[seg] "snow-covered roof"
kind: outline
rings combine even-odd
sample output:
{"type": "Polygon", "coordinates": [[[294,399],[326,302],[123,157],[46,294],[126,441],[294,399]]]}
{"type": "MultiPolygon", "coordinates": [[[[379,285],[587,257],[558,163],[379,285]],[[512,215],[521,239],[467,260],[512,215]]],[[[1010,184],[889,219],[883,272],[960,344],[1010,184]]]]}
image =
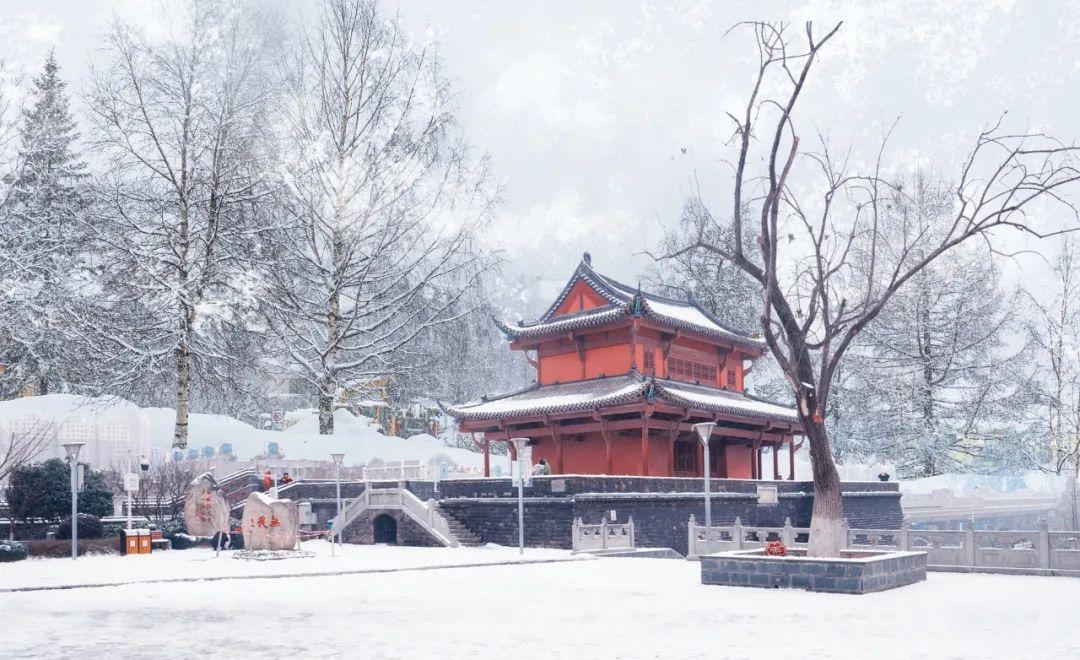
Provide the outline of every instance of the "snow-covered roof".
{"type": "Polygon", "coordinates": [[[648,378],[634,371],[622,376],[547,385],[536,385],[518,392],[459,405],[442,405],[443,409],[449,414],[461,420],[488,420],[519,416],[586,411],[628,403],[660,400],[679,406],[696,410],[791,423],[798,423],[798,416],[793,408],[725,390],[667,379],[648,378]]]}
{"type": "Polygon", "coordinates": [[[692,300],[681,301],[646,292],[616,281],[595,271],[585,256],[559,295],[546,312],[535,322],[512,325],[496,320],[497,325],[510,339],[530,338],[601,325],[624,318],[639,316],[673,328],[696,332],[741,346],[761,350],[766,346],[763,340],[735,330],[727,326],[692,300]],[[608,304],[571,314],[555,314],[579,280],[584,281],[609,303],[608,304]]]}

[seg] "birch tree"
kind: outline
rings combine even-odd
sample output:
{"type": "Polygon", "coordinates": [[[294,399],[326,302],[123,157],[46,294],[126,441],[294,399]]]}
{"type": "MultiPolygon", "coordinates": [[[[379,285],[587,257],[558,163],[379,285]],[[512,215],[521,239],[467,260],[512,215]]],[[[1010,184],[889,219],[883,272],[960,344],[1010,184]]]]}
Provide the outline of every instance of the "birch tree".
{"type": "Polygon", "coordinates": [[[324,4],[319,24],[303,39],[301,55],[288,65],[281,175],[286,192],[282,201],[285,228],[278,240],[281,252],[269,275],[268,322],[279,338],[291,372],[309,383],[317,398],[320,433],[332,434],[334,402],[342,389],[362,393],[371,379],[418,368],[423,362],[415,347],[417,337],[470,311],[468,292],[474,289],[487,260],[472,242],[477,226],[485,220],[492,204],[484,160],[473,161],[460,139],[452,112],[450,91],[433,48],[409,42],[396,21],[380,15],[374,3],[361,0],[330,0],[324,4]]]}
{"type": "Polygon", "coordinates": [[[701,250],[724,257],[758,282],[762,290],[760,325],[768,346],[794,392],[799,419],[809,446],[814,485],[814,500],[808,553],[812,556],[837,556],[844,542],[841,488],[824,416],[837,374],[848,350],[902,287],[951,250],[974,238],[987,237],[991,231],[1011,229],[1039,237],[1056,232],[1056,228],[1041,230],[1028,217],[1033,208],[1046,204],[1062,223],[1077,216],[1066,196],[1080,179],[1075,163],[1076,149],[1041,134],[1008,131],[998,122],[978,133],[966,158],[959,165],[948,219],[923,228],[912,219],[896,231],[885,232],[886,203],[895,195],[905,193],[889,184],[884,143],[873,148],[878,157],[865,167],[832,150],[823,137],[815,150],[800,146],[807,130],[798,101],[809,83],[820,53],[840,31],[840,23],[821,33],[808,22],[799,38],[785,25],[750,22],[758,58],[746,104],[730,117],[734,124],[733,180],[728,214],[707,213],[681,248],[665,256],[701,250]],[[744,212],[749,206],[758,235],[758,250],[746,250],[744,212]],[[730,224],[732,241],[718,244],[710,240],[711,221],[730,224]]]}
{"type": "Polygon", "coordinates": [[[93,72],[89,104],[95,119],[95,143],[108,165],[99,192],[107,224],[97,234],[112,258],[102,306],[113,313],[107,322],[87,330],[87,345],[98,362],[111,372],[113,389],[144,379],[175,386],[175,448],[186,448],[193,370],[210,377],[232,358],[225,338],[245,321],[239,310],[248,301],[244,295],[249,256],[266,229],[258,205],[266,193],[264,173],[268,99],[275,32],[259,3],[190,1],[163,10],[166,36],[152,39],[127,24],[116,22],[106,40],[105,64],[93,72]]]}

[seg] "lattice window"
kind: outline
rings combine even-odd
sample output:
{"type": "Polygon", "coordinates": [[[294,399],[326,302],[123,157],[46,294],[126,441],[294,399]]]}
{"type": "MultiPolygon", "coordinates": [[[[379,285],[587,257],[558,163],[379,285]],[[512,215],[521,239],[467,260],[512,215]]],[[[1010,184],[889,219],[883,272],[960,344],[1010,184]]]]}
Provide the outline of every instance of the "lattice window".
{"type": "Polygon", "coordinates": [[[708,383],[715,383],[717,376],[717,370],[715,366],[693,361],[676,358],[670,358],[668,361],[668,373],[670,377],[682,380],[697,381],[708,383]]]}
{"type": "Polygon", "coordinates": [[[697,469],[697,446],[695,442],[677,441],[674,445],[674,467],[676,471],[683,472],[695,472],[697,469]]]}
{"type": "Polygon", "coordinates": [[[655,355],[653,350],[646,348],[644,352],[643,369],[645,374],[651,374],[655,373],[655,355]]]}

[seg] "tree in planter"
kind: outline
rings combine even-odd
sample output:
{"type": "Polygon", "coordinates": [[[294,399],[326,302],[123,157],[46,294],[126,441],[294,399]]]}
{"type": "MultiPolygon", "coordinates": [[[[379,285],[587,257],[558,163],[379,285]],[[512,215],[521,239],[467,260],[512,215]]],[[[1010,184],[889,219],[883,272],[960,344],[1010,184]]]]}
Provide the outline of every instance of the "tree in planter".
{"type": "MultiPolygon", "coordinates": [[[[54,522],[71,513],[71,499],[70,469],[67,463],[59,459],[51,459],[38,464],[21,466],[11,473],[5,495],[14,518],[24,522],[33,519],[50,521],[54,522]]],[[[81,491],[78,498],[79,512],[102,517],[112,513],[112,496],[109,491],[104,473],[87,469],[81,491]]]]}
{"type": "Polygon", "coordinates": [[[842,27],[837,24],[820,37],[807,22],[804,43],[796,45],[785,25],[758,22],[745,24],[753,30],[759,57],[752,88],[739,117],[734,115],[736,152],[729,221],[719,222],[713,212],[701,213],[681,247],[664,253],[669,258],[697,251],[711,252],[728,260],[759,283],[762,293],[760,325],[767,343],[795,395],[797,412],[809,445],[814,484],[814,500],[808,553],[812,556],[837,556],[844,544],[841,485],[832,454],[824,412],[843,357],[899,289],[943,255],[972,238],[986,237],[991,230],[1012,228],[1039,237],[1059,232],[1038,230],[1028,219],[1027,212],[1039,204],[1056,205],[1074,219],[1077,211],[1063,196],[1080,178],[1073,161],[1077,150],[1040,134],[1007,132],[998,124],[981,132],[961,166],[947,220],[929,225],[896,210],[896,204],[911,194],[883,175],[884,143],[868,172],[855,172],[846,158],[837,159],[823,139],[819,152],[800,152],[798,101],[820,52],[842,27]],[[757,251],[745,249],[747,216],[753,217],[759,235],[757,251]],[[797,187],[788,184],[795,168],[806,180],[797,187]],[[813,176],[823,181],[819,194],[809,194],[813,176]],[[730,233],[716,233],[717,226],[730,225],[730,233]],[[902,231],[885,231],[898,224],[902,231]]]}

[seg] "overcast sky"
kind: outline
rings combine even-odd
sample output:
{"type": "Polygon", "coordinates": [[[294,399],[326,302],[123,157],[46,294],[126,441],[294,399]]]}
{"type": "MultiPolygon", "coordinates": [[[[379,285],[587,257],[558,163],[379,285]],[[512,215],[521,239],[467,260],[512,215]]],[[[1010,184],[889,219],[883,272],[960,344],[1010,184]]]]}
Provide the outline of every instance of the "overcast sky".
{"type": "MultiPolygon", "coordinates": [[[[640,252],[656,243],[664,225],[674,222],[694,174],[721,208],[728,172],[721,163],[732,126],[723,113],[736,108],[748,90],[753,52],[745,34],[724,35],[727,28],[739,20],[764,17],[846,23],[823,57],[804,98],[801,130],[826,132],[837,144],[874,147],[886,126],[900,116],[889,161],[897,170],[922,165],[951,178],[978,131],[1006,110],[1014,128],[1038,127],[1066,141],[1077,140],[1080,61],[1080,3],[989,1],[843,3],[819,0],[782,3],[744,2],[519,1],[409,0],[382,4],[388,12],[398,11],[411,32],[436,38],[459,95],[461,121],[474,148],[491,155],[506,200],[488,239],[508,257],[508,271],[561,280],[588,248],[599,268],[632,282],[649,262],[640,252]]],[[[35,68],[52,46],[77,91],[105,23],[114,12],[137,21],[153,21],[159,13],[151,0],[0,0],[0,47],[8,69],[35,68]]],[[[281,2],[278,6],[291,15],[314,8],[310,4],[281,2]]]]}

